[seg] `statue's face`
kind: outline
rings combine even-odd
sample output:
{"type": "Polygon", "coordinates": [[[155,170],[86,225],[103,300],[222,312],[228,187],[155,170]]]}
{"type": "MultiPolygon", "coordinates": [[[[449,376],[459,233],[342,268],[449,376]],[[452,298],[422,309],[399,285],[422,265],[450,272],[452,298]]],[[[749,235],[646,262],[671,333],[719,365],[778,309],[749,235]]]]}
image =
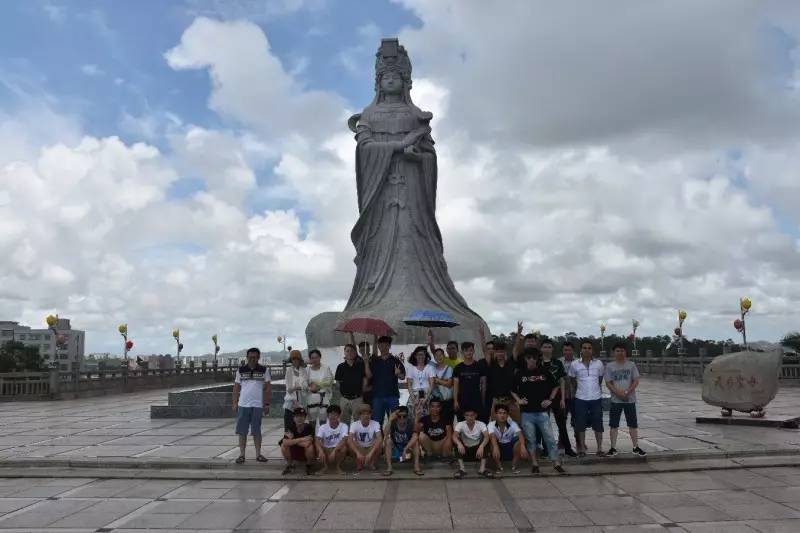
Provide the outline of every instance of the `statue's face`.
{"type": "Polygon", "coordinates": [[[403,81],[401,75],[395,72],[387,72],[381,76],[380,87],[384,94],[400,94],[403,88],[403,81]]]}

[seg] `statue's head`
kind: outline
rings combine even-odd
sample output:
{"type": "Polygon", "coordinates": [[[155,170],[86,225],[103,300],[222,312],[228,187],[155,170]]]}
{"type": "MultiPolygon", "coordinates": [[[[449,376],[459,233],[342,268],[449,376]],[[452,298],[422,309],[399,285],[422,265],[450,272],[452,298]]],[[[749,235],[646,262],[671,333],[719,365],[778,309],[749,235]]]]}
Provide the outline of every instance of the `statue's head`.
{"type": "Polygon", "coordinates": [[[407,101],[411,85],[411,64],[404,47],[400,45],[398,39],[383,39],[376,55],[375,73],[376,89],[376,95],[379,102],[383,94],[404,94],[407,101]]]}

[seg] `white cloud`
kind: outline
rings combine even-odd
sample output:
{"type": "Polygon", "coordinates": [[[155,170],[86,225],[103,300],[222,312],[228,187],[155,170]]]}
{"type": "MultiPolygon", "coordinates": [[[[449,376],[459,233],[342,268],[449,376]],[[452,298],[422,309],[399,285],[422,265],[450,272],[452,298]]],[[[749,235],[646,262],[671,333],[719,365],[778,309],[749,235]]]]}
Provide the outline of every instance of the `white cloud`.
{"type": "MultiPolygon", "coordinates": [[[[793,94],[771,80],[761,61],[758,22],[774,16],[748,4],[678,2],[667,10],[652,4],[613,11],[570,9],[572,5],[509,4],[488,14],[483,3],[410,3],[420,18],[419,26],[400,35],[414,62],[414,100],[421,108],[434,111],[433,133],[439,157],[438,216],[450,271],[459,289],[497,332],[510,329],[518,318],[550,333],[595,333],[600,320],[624,334],[634,316],[642,321],[642,335],[669,332],[678,307],[689,309],[688,335],[728,337],[738,298],[746,293],[756,302],[749,326],[755,337],[772,338],[797,327],[800,271],[796,120],[793,94]]],[[[307,320],[319,311],[341,309],[349,293],[355,271],[349,233],[357,217],[353,139],[343,120],[350,113],[341,95],[304,87],[274,53],[262,29],[247,21],[223,22],[198,17],[165,55],[169,67],[209,72],[209,107],[226,120],[224,128],[200,127],[162,113],[122,119],[123,130],[149,142],[128,145],[117,138],[86,136],[76,120],[41,108],[34,115],[0,115],[0,213],[0,253],[10,261],[0,264],[0,314],[37,324],[53,309],[90,331],[90,349],[118,349],[115,323],[127,320],[139,351],[171,351],[170,328],[181,325],[189,354],[210,351],[209,334],[217,332],[237,348],[253,343],[269,349],[279,333],[300,347],[307,320]],[[175,199],[169,192],[180,178],[201,179],[203,189],[175,199]],[[251,212],[251,201],[271,207],[251,212]],[[166,153],[153,145],[166,137],[166,153]]],[[[372,60],[358,67],[372,80],[372,60]]]]}
{"type": "Polygon", "coordinates": [[[100,76],[104,74],[104,72],[101,68],[94,64],[83,64],[80,68],[81,72],[87,76],[93,77],[100,76]]]}

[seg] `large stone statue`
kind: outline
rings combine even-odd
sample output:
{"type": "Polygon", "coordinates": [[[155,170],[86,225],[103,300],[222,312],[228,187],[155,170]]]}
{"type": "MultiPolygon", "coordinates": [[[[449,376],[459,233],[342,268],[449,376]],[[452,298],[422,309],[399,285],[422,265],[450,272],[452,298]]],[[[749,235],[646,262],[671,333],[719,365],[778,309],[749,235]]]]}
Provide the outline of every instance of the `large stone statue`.
{"type": "Polygon", "coordinates": [[[705,368],[703,377],[702,398],[708,404],[721,407],[723,416],[731,416],[733,410],[750,413],[754,417],[764,416],[764,409],[768,403],[774,399],[778,391],[783,354],[780,349],[769,353],[745,351],[718,356],[705,368]]]}
{"type": "Polygon", "coordinates": [[[452,283],[443,254],[442,237],[436,220],[437,160],[430,125],[432,114],[419,109],[411,100],[411,63],[405,50],[396,39],[384,39],[376,56],[375,71],[375,98],[361,113],[354,115],[347,121],[356,138],[356,176],[359,216],[350,236],[356,250],[356,276],[350,297],[343,313],[322,313],[311,320],[306,331],[308,346],[335,346],[343,344],[345,337],[332,333],[337,324],[354,317],[382,318],[397,331],[397,344],[425,343],[425,328],[404,326],[403,321],[412,311],[421,309],[447,311],[461,325],[446,334],[447,338],[477,341],[479,327],[485,327],[483,320],[469,307],[452,283]]]}

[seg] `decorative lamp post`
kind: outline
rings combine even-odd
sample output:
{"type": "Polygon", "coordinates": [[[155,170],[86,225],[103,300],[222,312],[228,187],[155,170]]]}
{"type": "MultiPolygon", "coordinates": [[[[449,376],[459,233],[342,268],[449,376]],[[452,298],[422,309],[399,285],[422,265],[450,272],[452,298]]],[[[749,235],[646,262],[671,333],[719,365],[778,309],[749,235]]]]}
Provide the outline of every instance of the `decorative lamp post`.
{"type": "Polygon", "coordinates": [[[214,346],[214,359],[213,363],[214,367],[216,367],[218,363],[217,362],[217,357],[219,350],[220,352],[220,347],[218,343],[218,334],[214,334],[211,338],[212,341],[214,346]]]}
{"type": "Polygon", "coordinates": [[[678,355],[681,356],[685,355],[686,352],[684,347],[684,343],[683,324],[687,317],[687,312],[684,310],[679,310],[678,315],[679,323],[678,321],[678,326],[674,331],[677,338],[678,344],[678,355]]]}
{"type": "Polygon", "coordinates": [[[752,304],[751,300],[746,297],[740,299],[740,318],[734,321],[734,326],[742,335],[744,348],[746,350],[750,349],[747,343],[746,332],[746,323],[745,318],[746,314],[750,311],[752,304]]]}
{"type": "Polygon", "coordinates": [[[636,333],[640,323],[637,319],[632,319],[632,332],[628,339],[633,343],[633,348],[631,354],[633,358],[639,355],[639,351],[638,351],[636,342],[637,338],[636,333]]]}
{"type": "Polygon", "coordinates": [[[133,348],[133,341],[128,339],[128,324],[120,324],[118,327],[118,331],[121,335],[123,339],[124,362],[124,366],[128,366],[128,355],[129,351],[133,348]]]}
{"type": "Polygon", "coordinates": [[[172,332],[172,337],[175,339],[177,348],[177,355],[176,357],[179,361],[181,352],[183,349],[183,345],[180,341],[180,330],[176,328],[172,332]]]}
{"type": "Polygon", "coordinates": [[[276,340],[280,344],[282,344],[282,349],[285,353],[286,351],[286,345],[287,339],[285,335],[279,335],[276,340]]]}
{"type": "Polygon", "coordinates": [[[600,336],[601,348],[600,355],[601,359],[606,357],[606,352],[604,348],[604,336],[606,331],[606,327],[605,323],[601,323],[600,326],[600,336]]]}
{"type": "Polygon", "coordinates": [[[52,333],[54,337],[53,347],[51,356],[51,360],[49,364],[50,368],[59,368],[58,355],[57,349],[64,343],[59,338],[59,334],[57,330],[58,316],[50,314],[46,318],[46,323],[49,329],[52,333]]]}

